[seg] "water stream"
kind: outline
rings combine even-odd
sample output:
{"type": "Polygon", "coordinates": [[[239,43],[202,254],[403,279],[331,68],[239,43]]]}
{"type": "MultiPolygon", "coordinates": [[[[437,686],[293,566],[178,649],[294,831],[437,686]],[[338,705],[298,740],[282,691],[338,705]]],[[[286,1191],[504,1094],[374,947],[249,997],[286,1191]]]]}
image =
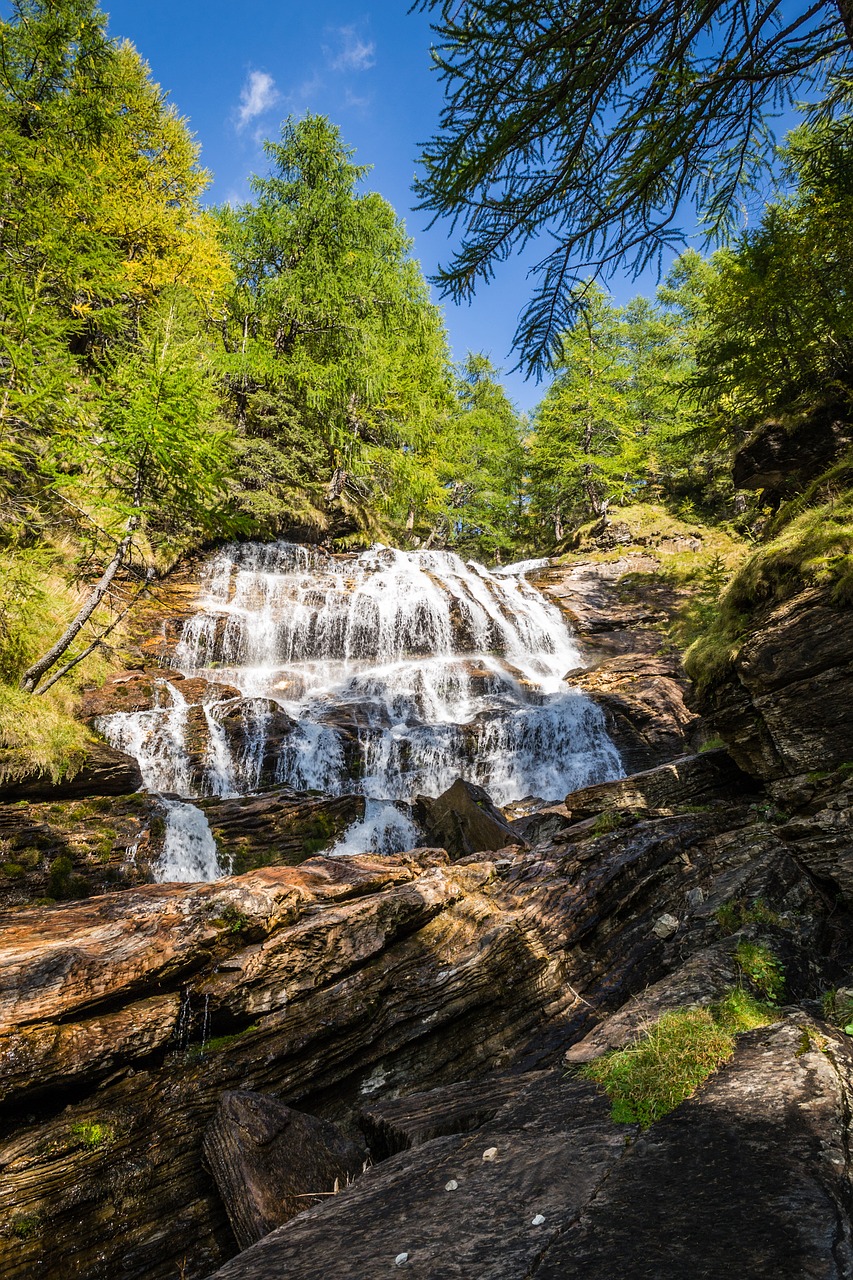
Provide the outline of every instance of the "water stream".
{"type": "MultiPolygon", "coordinates": [[[[228,545],[209,561],[202,578],[197,610],[184,626],[173,660],[180,673],[236,689],[240,696],[224,696],[214,688],[202,709],[205,741],[202,761],[188,740],[189,708],[177,682],[164,684],[157,708],[107,717],[100,726],[113,744],[139,758],[147,788],[183,798],[249,794],[269,784],[330,793],[361,792],[367,799],[366,818],[348,831],[336,852],[391,851],[416,844],[419,838],[405,807],[417,794],[437,796],[460,775],[485,787],[500,806],[530,795],[554,801],[577,787],[621,775],[621,764],[597,706],[564,682],[565,673],[583,662],[561,612],[524,578],[538,561],[492,571],[447,552],[404,552],[380,547],[358,555],[330,556],[318,550],[282,543],[228,545]]],[[[211,878],[223,874],[212,840],[203,855],[201,829],[184,811],[195,806],[170,801],[169,831],[181,823],[161,867],[162,879],[211,878]]]]}

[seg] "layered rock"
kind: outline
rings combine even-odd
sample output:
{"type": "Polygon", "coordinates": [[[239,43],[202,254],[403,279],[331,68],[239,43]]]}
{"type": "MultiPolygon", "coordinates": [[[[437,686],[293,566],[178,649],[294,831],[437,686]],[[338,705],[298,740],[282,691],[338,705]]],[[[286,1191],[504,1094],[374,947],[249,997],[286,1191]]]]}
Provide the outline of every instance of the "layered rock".
{"type": "Polygon", "coordinates": [[[688,707],[685,698],[686,683],[679,658],[633,652],[606,659],[590,669],[569,673],[570,683],[588,694],[603,708],[608,732],[619,751],[627,774],[648,769],[685,754],[696,747],[700,720],[696,712],[688,707]]]}
{"type": "Polygon", "coordinates": [[[474,1134],[433,1139],[378,1166],[345,1193],[293,1220],[216,1272],[216,1280],[268,1280],[284,1274],[295,1280],[321,1280],[340,1269],[343,1240],[348,1274],[362,1278],[385,1274],[395,1263],[431,1280],[571,1280],[582,1277],[610,1280],[615,1273],[633,1280],[695,1275],[762,1277],[846,1276],[853,1266],[848,1219],[851,1185],[849,1152],[853,1059],[847,1039],[823,1024],[794,1016],[742,1038],[733,1062],[645,1135],[610,1121],[608,1104],[587,1084],[558,1073],[519,1079],[516,1094],[474,1134]]]}
{"type": "Polygon", "coordinates": [[[853,689],[853,614],[849,607],[836,603],[820,589],[810,589],[771,609],[746,637],[727,676],[716,682],[706,695],[706,706],[712,723],[741,767],[758,778],[771,779],[827,770],[853,760],[853,717],[850,712],[853,689]]]}
{"type": "Polygon", "coordinates": [[[63,777],[55,779],[33,767],[31,763],[18,758],[13,749],[0,750],[0,803],[24,800],[63,800],[80,797],[126,795],[136,791],[142,784],[142,776],[137,760],[101,741],[93,741],[86,749],[84,758],[63,777]]]}
{"type": "MultiPolygon", "coordinates": [[[[0,1011],[8,1038],[0,1069],[5,1096],[0,1198],[7,1237],[0,1255],[0,1277],[77,1275],[165,1280],[179,1267],[198,1280],[238,1251],[223,1201],[202,1161],[203,1136],[226,1092],[247,1090],[343,1126],[351,1132],[363,1112],[379,1158],[407,1135],[413,1156],[437,1142],[423,1204],[445,1203],[447,1181],[465,1190],[452,1239],[470,1272],[502,1238],[513,1267],[530,1267],[533,1215],[567,1228],[592,1204],[605,1169],[625,1153],[624,1132],[611,1124],[590,1086],[564,1081],[563,1054],[648,987],[678,973],[690,958],[723,945],[715,911],[727,901],[762,899],[775,914],[774,941],[789,966],[791,999],[829,984],[848,953],[847,917],[802,868],[802,841],[793,857],[777,823],[731,794],[727,805],[648,818],[596,835],[577,822],[528,852],[509,849],[451,864],[441,851],[386,858],[312,859],[297,868],[268,868],[208,886],[151,885],[59,908],[22,910],[4,916],[0,1011]],[[442,1100],[418,1101],[413,1123],[382,1108],[406,1092],[454,1087],[450,1119],[441,1120],[442,1100]],[[488,1197],[482,1152],[519,1144],[488,1197]],[[558,1075],[516,1094],[506,1075],[554,1066],[558,1075]],[[460,1082],[496,1074],[474,1106],[460,1082]],[[676,926],[663,937],[655,925],[668,912],[676,926]],[[484,1231],[471,1230],[475,1199],[484,1231]]],[[[418,1248],[447,1249],[449,1236],[419,1236],[417,1169],[400,1155],[373,1174],[381,1188],[407,1187],[412,1236],[418,1248]]],[[[365,1258],[393,1239],[364,1233],[365,1258]]],[[[282,1230],[312,1231],[313,1209],[282,1230]]],[[[702,985],[673,979],[679,1000],[702,985]]]]}

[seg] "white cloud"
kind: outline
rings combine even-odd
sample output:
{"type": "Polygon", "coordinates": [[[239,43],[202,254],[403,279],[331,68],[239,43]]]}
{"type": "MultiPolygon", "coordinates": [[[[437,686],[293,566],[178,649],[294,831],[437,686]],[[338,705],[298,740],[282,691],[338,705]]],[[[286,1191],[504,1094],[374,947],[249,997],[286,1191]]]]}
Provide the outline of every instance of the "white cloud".
{"type": "Polygon", "coordinates": [[[281,99],[274,80],[268,73],[260,71],[251,71],[241,91],[239,107],[237,113],[237,127],[240,131],[250,122],[270,110],[281,99]]]}
{"type": "Polygon", "coordinates": [[[375,65],[375,44],[362,39],[354,26],[342,26],[335,32],[338,48],[336,52],[327,51],[330,67],[336,71],[364,71],[375,65]]]}

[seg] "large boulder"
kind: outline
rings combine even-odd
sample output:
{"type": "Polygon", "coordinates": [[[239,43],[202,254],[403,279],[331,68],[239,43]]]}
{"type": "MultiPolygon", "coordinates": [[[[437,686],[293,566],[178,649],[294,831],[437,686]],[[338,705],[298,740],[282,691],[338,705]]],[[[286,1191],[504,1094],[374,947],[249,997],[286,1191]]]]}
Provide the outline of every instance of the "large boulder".
{"type": "Polygon", "coordinates": [[[526,847],[526,841],[507,821],[482,787],[459,778],[439,798],[418,797],[415,806],[415,814],[429,841],[446,850],[454,857],[461,857],[483,851],[493,851],[511,846],[526,847]]]}
{"type": "Polygon", "coordinates": [[[244,1249],[327,1195],[336,1193],[361,1173],[367,1153],[332,1123],[293,1109],[271,1097],[243,1090],[225,1092],[204,1138],[204,1154],[216,1182],[237,1241],[244,1249]]]}

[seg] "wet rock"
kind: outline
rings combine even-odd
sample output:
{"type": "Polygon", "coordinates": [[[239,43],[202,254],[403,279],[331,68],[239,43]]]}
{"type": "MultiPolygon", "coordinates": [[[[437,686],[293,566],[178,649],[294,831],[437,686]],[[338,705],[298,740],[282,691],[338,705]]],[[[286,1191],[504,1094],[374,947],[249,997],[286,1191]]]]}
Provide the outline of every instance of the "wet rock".
{"type": "Polygon", "coordinates": [[[629,653],[605,660],[590,670],[573,673],[567,678],[572,685],[583,690],[604,710],[608,733],[619,751],[627,774],[645,770],[685,754],[696,745],[695,738],[700,718],[685,703],[686,681],[678,659],[639,653],[629,653]]]}
{"type": "Polygon", "coordinates": [[[101,742],[94,741],[87,746],[84,758],[79,768],[56,781],[35,769],[12,750],[0,748],[0,802],[23,800],[62,800],[76,797],[126,795],[135,791],[142,785],[142,776],[137,760],[101,742]]]}
{"type": "Polygon", "coordinates": [[[172,685],[188,703],[216,702],[228,698],[239,697],[239,691],[231,686],[199,678],[188,678],[176,670],[155,667],[122,671],[108,678],[102,686],[84,690],[80,710],[81,718],[90,720],[120,712],[140,712],[162,705],[166,686],[172,685]]]}
{"type": "Polygon", "coordinates": [[[611,782],[599,784],[576,791],[566,797],[566,806],[575,820],[610,812],[673,811],[751,795],[758,789],[753,779],[741,771],[724,749],[714,749],[694,755],[682,757],[667,764],[611,782]]]}
{"type": "Polygon", "coordinates": [[[531,574],[531,581],[560,607],[568,617],[582,645],[585,659],[592,664],[623,653],[657,653],[661,645],[660,624],[676,606],[677,595],[671,586],[651,577],[660,569],[660,561],[649,553],[630,553],[614,561],[581,563],[568,566],[552,566],[531,574]],[[642,599],[637,592],[626,593],[620,584],[627,576],[643,574],[642,599]]]}
{"type": "Polygon", "coordinates": [[[366,1152],[331,1123],[293,1109],[271,1097],[247,1091],[225,1091],[204,1138],[204,1154],[224,1203],[238,1245],[245,1248],[325,1197],[342,1189],[362,1172],[366,1152]]]}
{"type": "Polygon", "coordinates": [[[70,900],[151,881],[153,866],[163,849],[165,811],[158,798],[141,792],[128,796],[95,796],[79,800],[25,801],[0,805],[0,908],[25,905],[39,899],[70,900]]]}
{"type": "Polygon", "coordinates": [[[331,796],[311,795],[281,789],[260,794],[229,799],[204,799],[196,802],[204,811],[221,854],[229,859],[233,874],[239,875],[259,867],[275,865],[296,865],[334,845],[352,823],[362,819],[365,811],[364,797],[356,795],[331,796]]]}
{"type": "Polygon", "coordinates": [[[496,850],[512,846],[526,846],[526,841],[504,818],[483,788],[459,778],[439,798],[418,797],[415,806],[416,817],[431,842],[447,850],[452,856],[460,857],[482,851],[496,850]]]}
{"type": "Polygon", "coordinates": [[[705,696],[705,708],[716,731],[723,737],[733,757],[743,769],[765,780],[830,769],[853,759],[853,716],[848,712],[853,698],[853,609],[834,603],[823,590],[809,590],[772,609],[746,638],[728,675],[718,681],[705,696]]]}

